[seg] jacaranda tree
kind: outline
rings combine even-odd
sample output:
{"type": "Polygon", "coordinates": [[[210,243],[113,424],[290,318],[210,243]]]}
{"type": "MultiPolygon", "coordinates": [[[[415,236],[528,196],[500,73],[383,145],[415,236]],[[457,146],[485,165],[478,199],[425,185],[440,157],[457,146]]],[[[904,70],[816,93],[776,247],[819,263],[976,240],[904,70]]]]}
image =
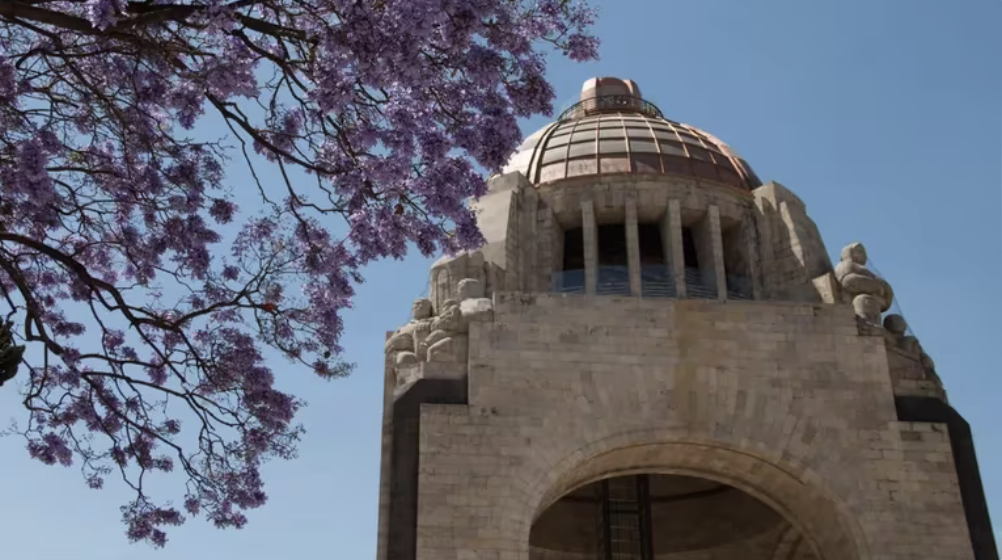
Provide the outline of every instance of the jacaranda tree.
{"type": "Polygon", "coordinates": [[[597,40],[588,33],[594,14],[584,3],[565,0],[4,0],[0,2],[0,297],[0,381],[22,390],[26,417],[16,427],[32,457],[46,464],[78,465],[94,489],[110,478],[131,486],[135,498],[121,508],[129,539],[164,546],[165,528],[200,514],[219,527],[242,527],[246,511],[267,501],[259,468],[269,457],[291,458],[303,429],[293,421],[301,400],[274,388],[274,375],[264,361],[268,346],[323,378],[336,378],[351,370],[341,356],[342,311],[349,306],[363,266],[375,259],[403,256],[411,242],[424,254],[475,248],[482,239],[466,201],[485,192],[485,179],[475,165],[496,170],[519,143],[516,118],[552,111],[553,90],[544,77],[544,50],[551,45],[577,61],[596,57],[597,40]],[[187,482],[174,503],[143,491],[151,475],[177,470],[187,482]],[[226,180],[230,164],[250,166],[241,184],[226,180]],[[261,161],[276,171],[262,180],[261,161]]]}

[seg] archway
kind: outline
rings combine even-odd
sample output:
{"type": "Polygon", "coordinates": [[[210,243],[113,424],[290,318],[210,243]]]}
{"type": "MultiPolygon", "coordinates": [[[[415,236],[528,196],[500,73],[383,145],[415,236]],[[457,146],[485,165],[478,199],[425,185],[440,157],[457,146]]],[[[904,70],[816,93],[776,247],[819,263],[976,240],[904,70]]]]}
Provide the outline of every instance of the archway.
{"type": "MultiPolygon", "coordinates": [[[[579,450],[550,468],[537,484],[538,494],[531,525],[524,529],[528,555],[531,560],[608,560],[594,554],[598,547],[589,552],[559,551],[543,544],[545,524],[557,522],[545,518],[553,507],[564,508],[560,500],[598,491],[595,483],[645,475],[650,487],[652,475],[666,478],[654,481],[667,504],[674,494],[713,490],[733,505],[742,504],[746,512],[758,511],[762,521],[773,519],[772,525],[749,523],[735,529],[730,544],[740,543],[756,537],[763,541],[773,539],[772,556],[761,556],[770,559],[865,560],[869,557],[861,531],[847,507],[824,491],[823,481],[808,468],[764,459],[759,454],[707,442],[681,442],[640,443],[644,436],[635,433],[597,442],[579,450]]],[[[698,543],[662,544],[662,548],[675,556],[662,556],[654,549],[654,560],[718,560],[715,556],[698,555],[713,549],[709,540],[698,543]]],[[[738,518],[716,518],[717,524],[735,524],[738,518]]],[[[642,556],[627,556],[611,557],[615,560],[643,560],[642,556]]],[[[703,517],[712,532],[714,519],[703,517]]],[[[661,518],[677,517],[678,508],[661,518]]],[[[698,505],[708,507],[713,504],[706,502],[698,505]]]]}
{"type": "Polygon", "coordinates": [[[611,477],[588,483],[564,495],[546,509],[531,527],[529,560],[819,560],[809,542],[782,515],[749,494],[732,486],[703,478],[677,475],[645,473],[611,477]]]}

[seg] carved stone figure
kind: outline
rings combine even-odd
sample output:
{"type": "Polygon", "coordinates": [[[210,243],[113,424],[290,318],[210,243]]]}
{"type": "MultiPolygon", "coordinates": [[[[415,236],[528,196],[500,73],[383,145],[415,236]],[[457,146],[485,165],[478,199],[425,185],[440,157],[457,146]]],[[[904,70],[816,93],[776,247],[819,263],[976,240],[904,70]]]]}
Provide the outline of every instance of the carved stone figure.
{"type": "Polygon", "coordinates": [[[396,331],[387,341],[384,347],[385,352],[390,355],[395,365],[401,366],[420,361],[423,356],[423,351],[426,347],[423,342],[429,332],[432,321],[432,306],[430,301],[426,299],[417,299],[412,306],[412,319],[405,325],[396,331]]]}
{"type": "Polygon", "coordinates": [[[884,319],[883,324],[884,328],[895,335],[904,336],[907,331],[908,326],[904,318],[898,314],[889,314],[884,319]]]}
{"type": "Polygon", "coordinates": [[[478,280],[469,278],[459,281],[457,288],[457,295],[459,300],[462,301],[469,299],[473,299],[482,298],[484,294],[484,289],[482,283],[478,280]]]}
{"type": "Polygon", "coordinates": [[[433,310],[431,301],[427,299],[423,298],[416,300],[412,306],[412,321],[418,321],[429,318],[433,315],[433,310]]]}
{"type": "Polygon", "coordinates": [[[895,314],[891,314],[884,318],[883,326],[886,330],[894,335],[896,339],[897,347],[909,353],[917,356],[927,374],[931,377],[938,380],[938,376],[935,372],[935,365],[932,359],[924,350],[916,337],[911,335],[906,335],[908,326],[905,320],[901,315],[895,314]]]}
{"type": "Polygon", "coordinates": [[[884,280],[878,277],[866,267],[867,255],[864,246],[860,243],[853,243],[842,249],[841,260],[835,268],[835,276],[844,291],[851,298],[852,304],[857,315],[870,322],[880,324],[881,314],[889,308],[893,299],[893,292],[889,284],[884,280]]]}
{"type": "Polygon", "coordinates": [[[493,300],[484,297],[484,283],[478,279],[466,278],[457,283],[451,291],[458,299],[446,299],[440,303],[436,316],[431,300],[419,299],[412,305],[412,319],[392,335],[386,342],[385,349],[400,375],[403,368],[426,361],[463,363],[467,360],[469,323],[486,322],[493,320],[493,300]]]}
{"type": "Polygon", "coordinates": [[[444,304],[444,308],[440,315],[434,319],[431,325],[432,332],[439,331],[443,331],[448,333],[453,332],[459,332],[461,324],[461,313],[458,303],[453,300],[449,300],[444,304]]]}

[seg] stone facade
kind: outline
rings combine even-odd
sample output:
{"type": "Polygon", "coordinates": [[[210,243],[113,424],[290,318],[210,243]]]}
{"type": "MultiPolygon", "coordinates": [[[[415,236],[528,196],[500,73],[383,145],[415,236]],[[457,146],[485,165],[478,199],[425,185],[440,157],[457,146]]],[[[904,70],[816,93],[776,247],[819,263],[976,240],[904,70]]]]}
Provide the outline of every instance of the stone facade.
{"type": "MultiPolygon", "coordinates": [[[[415,303],[413,321],[387,335],[380,523],[378,560],[583,560],[600,556],[532,542],[533,523],[567,494],[597,481],[640,473],[693,477],[728,486],[771,509],[780,520],[765,531],[698,550],[644,553],[659,560],[797,559],[802,560],[998,559],[966,423],[951,409],[933,364],[899,315],[884,316],[894,296],[889,284],[868,270],[862,245],[849,245],[834,268],[802,201],[774,182],[750,191],[691,177],[611,175],[570,179],[533,186],[518,172],[494,178],[478,209],[487,244],[481,251],[445,258],[432,266],[430,299],[415,303]],[[627,295],[602,295],[602,225],[626,228],[627,295]],[[568,232],[580,232],[584,267],[582,294],[552,293],[553,277],[562,274],[568,232]],[[674,297],[646,297],[644,271],[659,266],[675,284],[674,297]],[[641,267],[641,224],[656,224],[663,258],[641,267]],[[713,297],[697,299],[687,292],[688,242],[713,297]],[[749,278],[750,301],[732,298],[734,269],[749,278]]],[[[688,516],[713,519],[695,505],[688,516]]]]}

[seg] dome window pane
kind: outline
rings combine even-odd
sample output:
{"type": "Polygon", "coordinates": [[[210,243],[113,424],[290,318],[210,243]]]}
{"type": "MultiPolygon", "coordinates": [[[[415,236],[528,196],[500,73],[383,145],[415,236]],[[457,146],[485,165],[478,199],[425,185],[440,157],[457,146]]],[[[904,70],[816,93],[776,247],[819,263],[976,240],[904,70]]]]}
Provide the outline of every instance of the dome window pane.
{"type": "Polygon", "coordinates": [[[663,154],[675,156],[685,157],[686,153],[682,146],[682,144],[678,142],[668,141],[660,141],[661,151],[663,154]]]}
{"type": "Polygon", "coordinates": [[[560,135],[562,136],[552,138],[547,141],[547,147],[552,147],[557,146],[566,145],[570,138],[570,135],[560,135]]]}
{"type": "Polygon", "coordinates": [[[662,155],[664,170],[665,174],[684,175],[691,175],[692,173],[688,159],[684,157],[679,157],[667,155],[662,155]]]}
{"type": "Polygon", "coordinates": [[[595,142],[593,141],[571,144],[567,157],[571,158],[591,155],[595,154],[595,142]]]}
{"type": "Polygon", "coordinates": [[[599,145],[599,152],[603,154],[619,153],[623,153],[627,152],[625,140],[602,140],[599,145]]]}
{"type": "Polygon", "coordinates": [[[567,161],[567,177],[572,177],[586,175],[594,175],[598,174],[598,166],[595,158],[585,158],[581,159],[567,161]]]}
{"type": "Polygon", "coordinates": [[[631,156],[633,167],[632,171],[635,173],[642,173],[659,174],[662,172],[660,158],[657,154],[649,153],[639,153],[633,152],[631,156]]]}
{"type": "Polygon", "coordinates": [[[652,141],[638,140],[630,139],[630,152],[638,152],[657,153],[658,149],[656,143],[652,141]]]}
{"type": "Polygon", "coordinates": [[[690,157],[694,159],[708,162],[712,160],[710,160],[709,154],[706,150],[701,147],[692,145],[688,145],[686,148],[690,157]]]}
{"type": "Polygon", "coordinates": [[[542,183],[563,179],[565,176],[565,170],[566,164],[562,160],[561,162],[543,166],[540,171],[539,181],[542,183]]]}
{"type": "Polygon", "coordinates": [[[631,171],[629,158],[625,157],[603,157],[600,161],[600,170],[602,174],[623,173],[627,173],[631,171]]]}
{"type": "Polygon", "coordinates": [[[542,161],[543,164],[551,163],[557,161],[566,159],[566,147],[557,147],[559,148],[548,149],[544,154],[542,161]]]}

